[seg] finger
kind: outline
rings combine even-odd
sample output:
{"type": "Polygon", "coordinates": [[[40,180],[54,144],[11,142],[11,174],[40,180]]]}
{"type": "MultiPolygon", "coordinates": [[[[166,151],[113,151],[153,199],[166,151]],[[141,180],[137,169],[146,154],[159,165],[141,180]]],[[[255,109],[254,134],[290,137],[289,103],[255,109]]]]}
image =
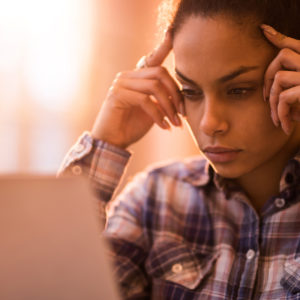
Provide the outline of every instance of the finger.
{"type": "Polygon", "coordinates": [[[171,100],[168,92],[163,84],[159,80],[153,79],[138,79],[123,78],[118,81],[118,85],[124,88],[142,93],[149,95],[153,95],[158,102],[161,106],[164,112],[175,126],[181,126],[181,122],[179,117],[177,114],[176,109],[174,104],[171,100]]]}
{"type": "Polygon", "coordinates": [[[279,49],[288,48],[300,53],[300,41],[296,39],[288,37],[274,29],[274,28],[268,25],[263,24],[261,27],[263,30],[264,34],[269,41],[279,49]]]}
{"type": "Polygon", "coordinates": [[[167,121],[164,113],[161,109],[158,104],[152,101],[151,97],[143,93],[122,88],[117,88],[117,92],[116,95],[115,100],[122,104],[122,106],[133,107],[139,107],[143,111],[159,126],[163,129],[170,129],[171,127],[167,121]]]}
{"type": "Polygon", "coordinates": [[[139,69],[132,71],[123,72],[119,77],[126,78],[136,78],[155,79],[159,79],[161,82],[167,89],[171,97],[171,101],[173,102],[175,106],[177,111],[180,112],[180,103],[183,101],[182,96],[179,90],[179,88],[175,81],[164,67],[160,66],[155,66],[157,67],[154,67],[139,69]]]}
{"type": "Polygon", "coordinates": [[[277,127],[279,124],[279,119],[277,111],[277,107],[279,102],[279,97],[282,92],[283,91],[296,85],[300,85],[300,73],[296,72],[288,71],[282,71],[282,70],[277,72],[275,76],[274,81],[271,88],[269,101],[271,110],[271,115],[274,123],[277,127]]]}
{"type": "Polygon", "coordinates": [[[156,66],[161,65],[171,50],[172,48],[172,40],[171,31],[170,29],[166,31],[164,38],[160,45],[156,48],[155,48],[151,54],[146,57],[146,62],[148,67],[156,66]]]}
{"type": "Polygon", "coordinates": [[[280,97],[278,107],[278,116],[281,123],[282,129],[283,129],[285,133],[289,135],[291,132],[292,119],[291,116],[291,110],[293,105],[299,103],[300,93],[300,86],[296,86],[296,87],[291,88],[284,91],[280,94],[280,97]]]}
{"type": "Polygon", "coordinates": [[[300,55],[292,50],[290,49],[285,48],[279,52],[276,58],[271,62],[266,71],[264,81],[265,79],[265,96],[267,99],[270,95],[270,90],[274,80],[275,76],[278,71],[283,69],[288,70],[300,70],[300,55]]]}

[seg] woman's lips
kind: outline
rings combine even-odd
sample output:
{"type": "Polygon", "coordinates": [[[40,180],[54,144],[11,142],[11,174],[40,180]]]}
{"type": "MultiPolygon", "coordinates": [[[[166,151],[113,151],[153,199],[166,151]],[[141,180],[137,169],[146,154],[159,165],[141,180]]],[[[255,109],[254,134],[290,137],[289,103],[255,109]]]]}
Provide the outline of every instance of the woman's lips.
{"type": "Polygon", "coordinates": [[[239,154],[242,150],[238,149],[234,149],[222,147],[205,147],[203,151],[208,159],[212,162],[215,163],[223,163],[230,162],[236,159],[239,154]]]}

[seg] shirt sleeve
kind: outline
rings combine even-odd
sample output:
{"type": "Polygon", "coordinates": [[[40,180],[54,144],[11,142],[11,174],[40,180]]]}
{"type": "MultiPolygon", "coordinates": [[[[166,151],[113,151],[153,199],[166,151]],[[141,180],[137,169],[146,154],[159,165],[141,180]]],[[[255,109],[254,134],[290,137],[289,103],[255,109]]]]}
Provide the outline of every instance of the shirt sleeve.
{"type": "Polygon", "coordinates": [[[58,172],[58,177],[63,176],[83,176],[89,179],[95,194],[99,201],[99,204],[101,217],[105,224],[106,216],[106,206],[113,194],[123,174],[131,154],[129,152],[119,148],[100,140],[96,140],[92,138],[89,132],[84,132],[70,150],[65,157],[58,172]]]}
{"type": "Polygon", "coordinates": [[[145,198],[145,173],[141,176],[137,176],[113,202],[107,210],[107,205],[113,194],[120,180],[126,166],[131,155],[129,152],[102,141],[94,140],[88,132],[85,132],[67,154],[58,172],[58,176],[83,176],[89,178],[100,204],[100,214],[105,228],[103,234],[110,244],[110,255],[113,259],[114,268],[121,288],[122,299],[150,299],[149,292],[149,283],[144,270],[144,263],[147,256],[147,239],[144,233],[141,219],[142,215],[142,208],[145,198]]]}

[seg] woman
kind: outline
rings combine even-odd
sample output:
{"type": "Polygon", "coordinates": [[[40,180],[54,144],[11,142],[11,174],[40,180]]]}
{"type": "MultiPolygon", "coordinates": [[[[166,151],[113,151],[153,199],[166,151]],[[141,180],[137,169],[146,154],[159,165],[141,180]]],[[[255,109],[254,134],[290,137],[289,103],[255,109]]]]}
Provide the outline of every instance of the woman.
{"type": "Polygon", "coordinates": [[[300,29],[299,25],[300,2],[295,0],[244,0],[184,0],[173,2],[170,27],[162,44],[150,55],[140,61],[137,69],[118,74],[109,92],[91,133],[84,135],[66,159],[64,169],[87,173],[94,183],[103,207],[109,201],[130,155],[126,148],[146,134],[154,123],[167,130],[172,125],[180,126],[179,112],[185,116],[204,159],[190,159],[144,172],[131,182],[117,199],[109,213],[105,233],[110,242],[123,297],[131,299],[300,299],[300,198],[299,185],[300,167],[299,163],[300,128],[298,103],[300,95],[300,29]],[[161,64],[171,50],[174,50],[176,73],[181,92],[176,82],[161,64]]]}

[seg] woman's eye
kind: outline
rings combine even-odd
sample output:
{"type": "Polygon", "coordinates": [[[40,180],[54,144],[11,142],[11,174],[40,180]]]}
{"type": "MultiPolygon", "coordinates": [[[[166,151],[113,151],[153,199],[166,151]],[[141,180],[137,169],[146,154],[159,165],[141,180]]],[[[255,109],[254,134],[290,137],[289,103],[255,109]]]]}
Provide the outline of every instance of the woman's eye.
{"type": "Polygon", "coordinates": [[[231,95],[239,97],[245,96],[254,91],[254,88],[233,88],[228,91],[228,94],[231,95]]]}
{"type": "Polygon", "coordinates": [[[202,91],[195,90],[191,89],[183,89],[180,91],[184,98],[192,100],[196,100],[202,97],[203,94],[202,91]]]}

